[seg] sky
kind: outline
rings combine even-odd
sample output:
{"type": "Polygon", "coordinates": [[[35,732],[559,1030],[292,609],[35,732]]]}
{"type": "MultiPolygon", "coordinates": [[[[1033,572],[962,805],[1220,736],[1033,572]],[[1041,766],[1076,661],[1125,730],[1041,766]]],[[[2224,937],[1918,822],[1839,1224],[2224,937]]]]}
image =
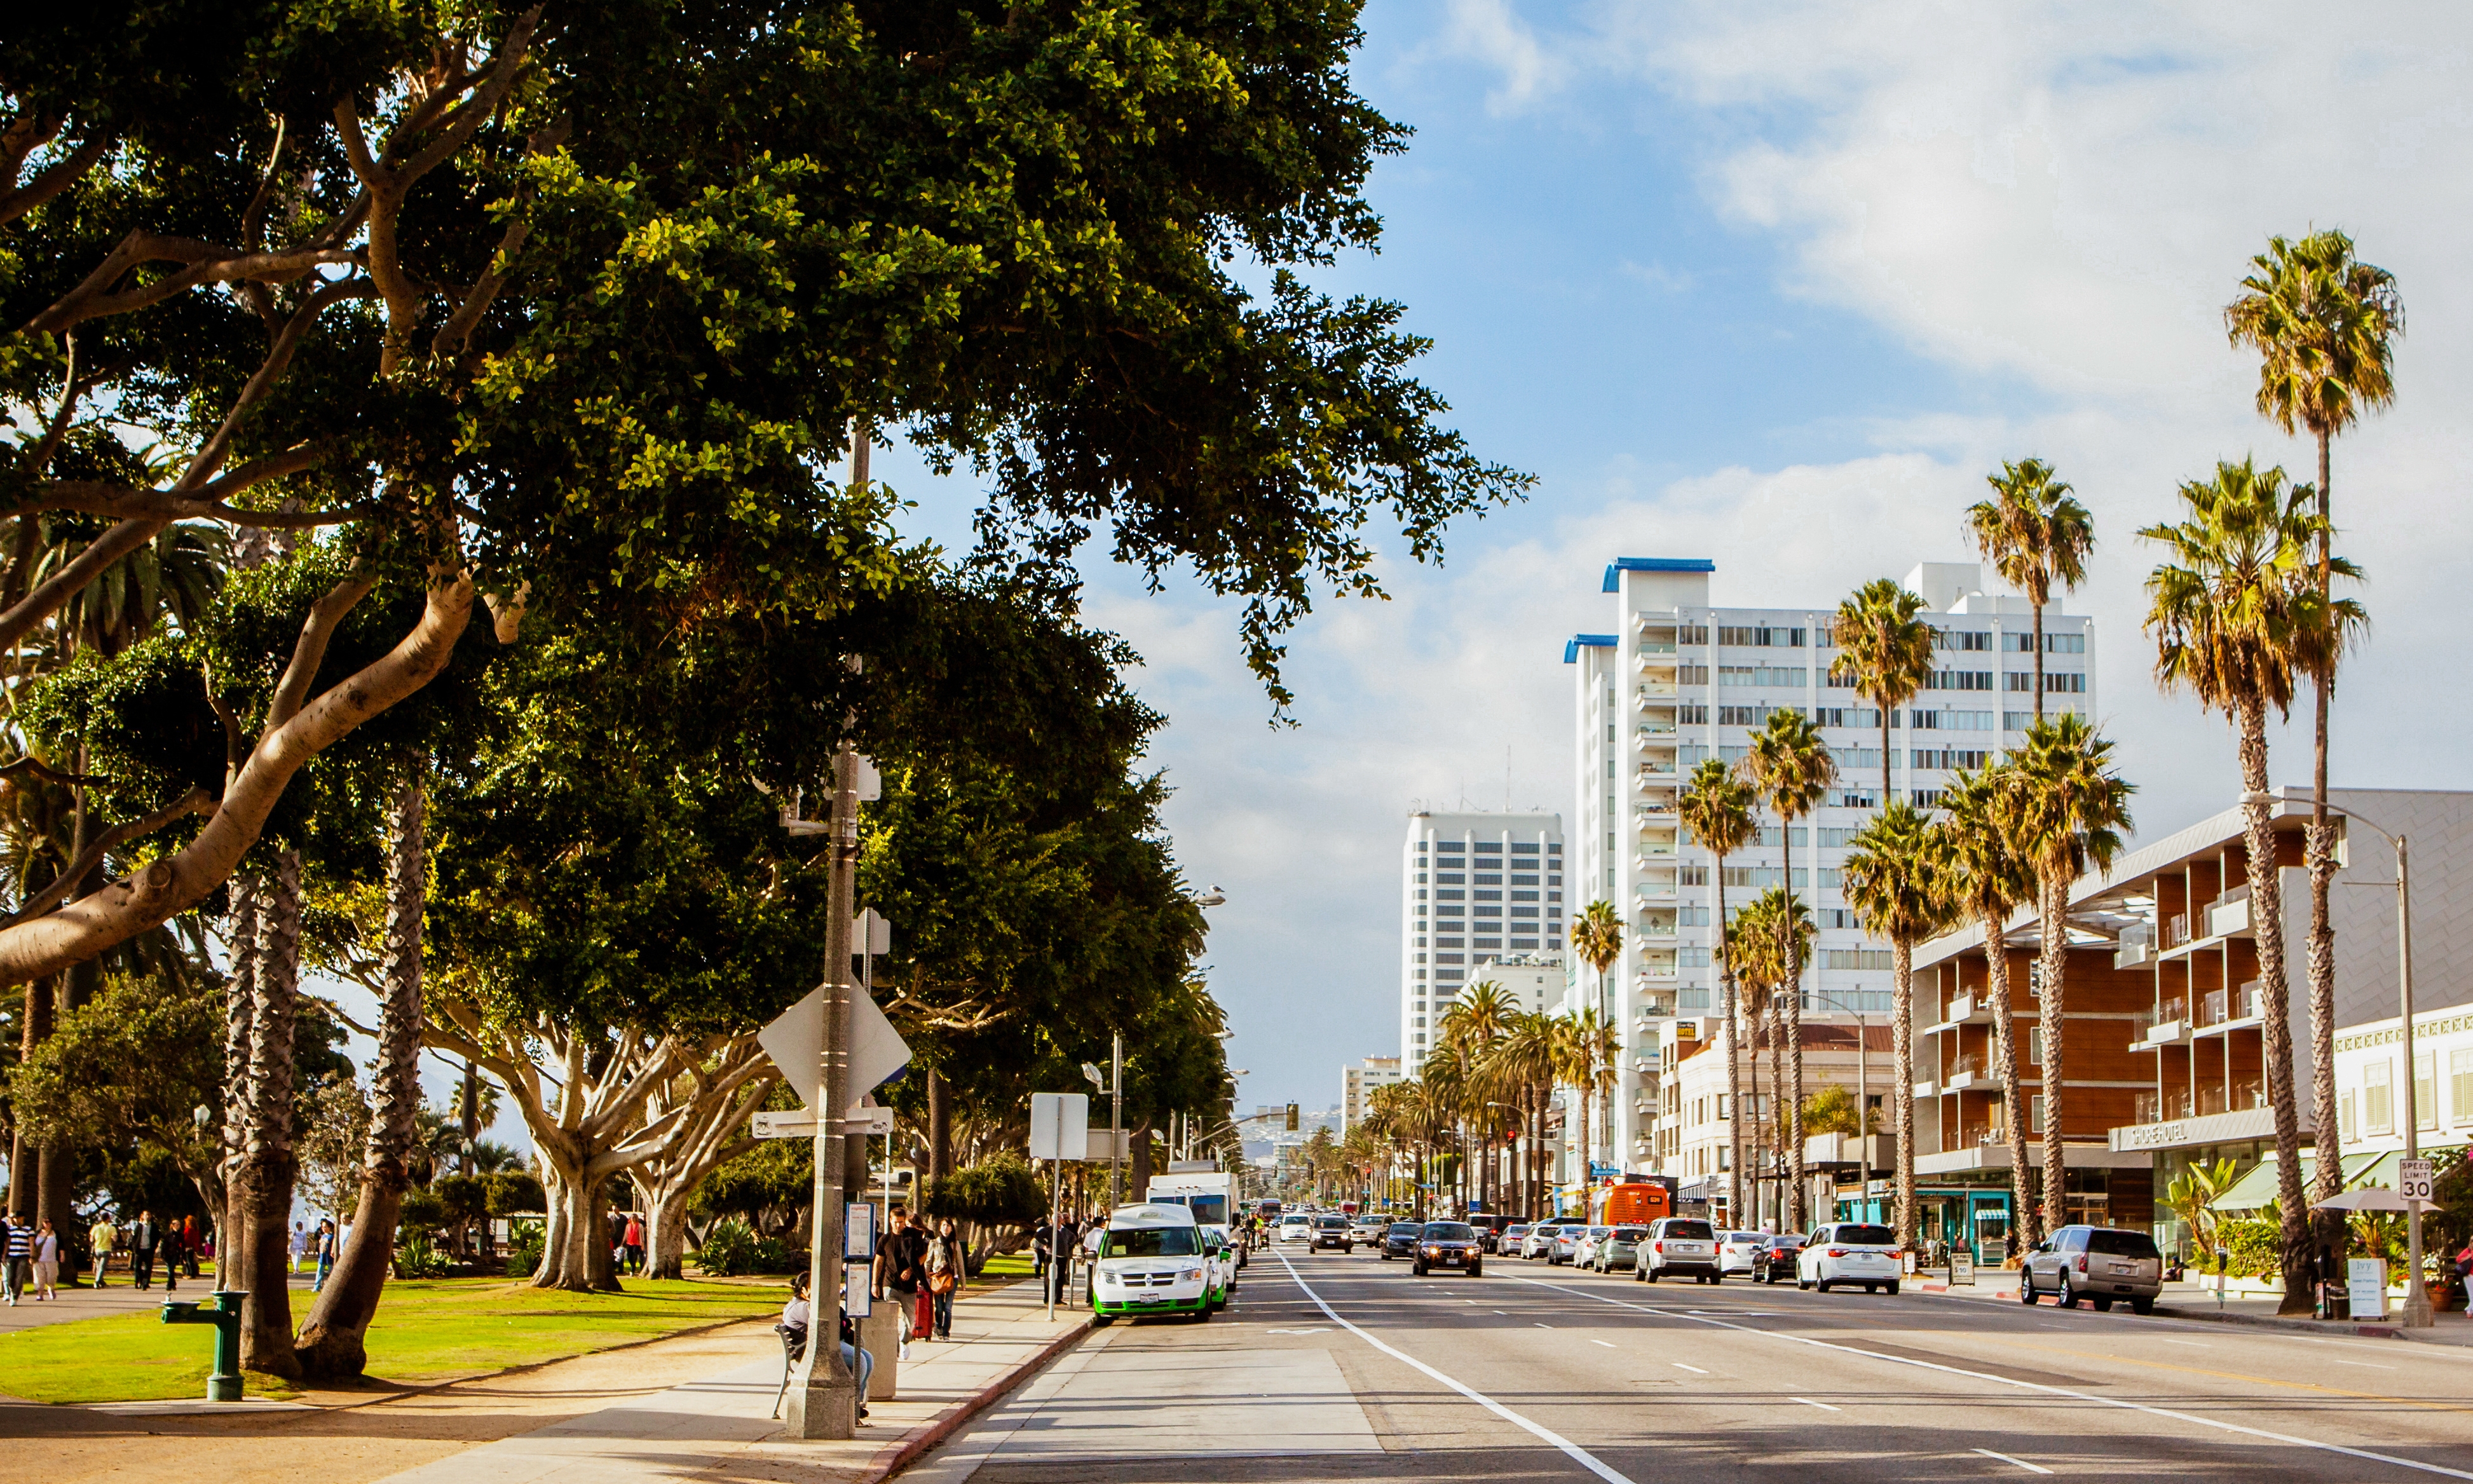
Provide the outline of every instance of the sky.
{"type": "MultiPolygon", "coordinates": [[[[1572,809],[1572,695],[1563,639],[1609,624],[1600,572],[1619,554],[1710,557],[1716,603],[1821,605],[1920,561],[1972,561],[1959,517],[2004,459],[2053,462],[2098,519],[2095,570],[2068,609],[2096,616],[2100,706],[2150,838],[2229,806],[2237,785],[2227,727],[2153,685],[2140,583],[2156,559],[2133,533],[2174,513],[2177,484],[2251,454],[2307,476],[2315,455],[2254,413],[2255,359],[2226,344],[2221,311],[2268,236],[2340,226],[2399,280],[2408,309],[2394,403],[2338,443],[2333,489],[2343,549],[2365,568],[2372,633],[2342,677],[2333,774],[2341,786],[2470,787],[2464,692],[2444,683],[2464,605],[2439,600],[2467,577],[2473,290],[2473,29],[2455,6],[2357,3],[2342,13],[2287,4],[1549,4],[1527,0],[1375,0],[1354,74],[1360,92],[1416,134],[1371,178],[1384,246],[1310,275],[1328,290],[1397,299],[1433,347],[1419,368],[1477,453],[1538,476],[1526,504],[1453,529],[1441,566],[1417,566],[1387,542],[1383,602],[1330,598],[1289,637],[1294,726],[1281,729],[1240,656],[1234,607],[1179,581],[1158,595],[1094,556],[1086,613],[1145,655],[1137,688],[1171,719],[1150,755],[1176,791],[1165,812],[1188,878],[1228,896],[1211,914],[1210,983],[1230,1013],[1240,1104],[1335,1101],[1342,1064],[1397,1052],[1398,853],[1412,805],[1572,809]]],[[[873,470],[913,503],[902,529],[968,546],[969,479],[938,480],[897,446],[873,470]]],[[[2307,781],[2306,730],[2273,737],[2278,781],[2307,781]]]]}

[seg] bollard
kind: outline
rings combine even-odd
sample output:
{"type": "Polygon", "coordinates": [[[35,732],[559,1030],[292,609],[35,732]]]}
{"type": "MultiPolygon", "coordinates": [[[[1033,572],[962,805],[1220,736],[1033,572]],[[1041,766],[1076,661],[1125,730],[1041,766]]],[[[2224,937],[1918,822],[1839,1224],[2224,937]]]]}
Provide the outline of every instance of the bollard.
{"type": "Polygon", "coordinates": [[[243,1382],[238,1360],[238,1333],[241,1321],[241,1304],[248,1296],[245,1291],[221,1290],[212,1294],[213,1308],[203,1311],[200,1302],[167,1301],[161,1305],[164,1324],[205,1324],[215,1326],[212,1367],[206,1385],[206,1400],[213,1402],[236,1402],[243,1400],[243,1382]]]}
{"type": "Polygon", "coordinates": [[[872,1313],[856,1321],[860,1347],[869,1352],[874,1362],[867,1400],[896,1400],[900,1366],[900,1320],[897,1300],[876,1304],[872,1313]]]}

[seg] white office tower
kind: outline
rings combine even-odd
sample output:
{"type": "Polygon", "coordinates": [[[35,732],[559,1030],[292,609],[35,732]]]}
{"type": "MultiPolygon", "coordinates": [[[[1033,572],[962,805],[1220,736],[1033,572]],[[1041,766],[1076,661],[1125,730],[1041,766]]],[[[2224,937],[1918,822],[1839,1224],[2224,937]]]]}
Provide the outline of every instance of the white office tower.
{"type": "MultiPolygon", "coordinates": [[[[1805,1017],[1848,1022],[1851,1011],[1885,1017],[1890,1002],[1890,951],[1859,930],[1837,889],[1839,861],[1880,804],[1883,746],[1879,713],[1828,672],[1837,653],[1828,640],[1839,594],[1797,609],[1711,608],[1712,561],[1624,557],[1605,569],[1602,591],[1617,598],[1614,632],[1574,635],[1563,658],[1574,669],[1577,790],[1570,912],[1600,898],[1617,905],[1625,926],[1623,954],[1602,987],[1584,965],[1573,977],[1573,1002],[1610,1007],[1623,1048],[1610,1132],[1593,1132],[1595,1162],[1648,1173],[1683,1174],[1660,1072],[1716,1039],[1712,858],[1685,837],[1676,818],[1677,796],[1692,770],[1710,756],[1735,765],[1771,711],[1789,707],[1817,721],[1838,765],[1838,781],[1820,808],[1792,826],[1793,887],[1819,929],[1803,986],[1805,1017]]],[[[1953,769],[1979,769],[2018,742],[2034,715],[2032,614],[2024,598],[1984,594],[1975,562],[1918,564],[1904,584],[1926,600],[1940,659],[1924,692],[1891,717],[1890,787],[1918,806],[1935,806],[1953,769]]],[[[2094,713],[2092,622],[2046,609],[2046,710],[2094,713]]],[[[1765,818],[1754,844],[1727,861],[1727,906],[1733,911],[1782,880],[1787,841],[1778,824],[1765,818]]]]}
{"type": "Polygon", "coordinates": [[[1561,950],[1567,913],[1561,816],[1550,812],[1413,812],[1403,849],[1401,1041],[1405,1075],[1418,1075],[1440,1019],[1474,978],[1471,968],[1483,960],[1561,950]]]}
{"type": "Polygon", "coordinates": [[[1401,1059],[1396,1057],[1367,1057],[1360,1064],[1342,1067],[1341,1121],[1339,1132],[1343,1137],[1366,1117],[1372,1094],[1381,1088],[1402,1081],[1401,1059]]]}

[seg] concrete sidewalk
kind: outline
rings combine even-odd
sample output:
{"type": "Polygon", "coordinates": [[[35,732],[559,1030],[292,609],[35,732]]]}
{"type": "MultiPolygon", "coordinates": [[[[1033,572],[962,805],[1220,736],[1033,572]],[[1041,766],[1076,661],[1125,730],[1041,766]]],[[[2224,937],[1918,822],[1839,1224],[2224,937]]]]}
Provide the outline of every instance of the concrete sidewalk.
{"type": "MultiPolygon", "coordinates": [[[[2164,1284],[2154,1311],[2161,1316],[2280,1328],[2306,1333],[2404,1338],[2413,1341],[2473,1348],[2473,1319],[2461,1312],[2437,1314],[2432,1329],[2403,1330],[2393,1308],[2385,1320],[2324,1321],[2311,1318],[2286,1318],[2278,1315],[2279,1297],[2232,1297],[2220,1302],[2216,1291],[2188,1281],[2164,1284]]],[[[1911,1290],[1946,1296],[2013,1304],[2018,1303],[2018,1282],[2015,1271],[1978,1270],[1974,1286],[1952,1286],[1933,1271],[1919,1273],[1906,1285],[1911,1290]]],[[[2041,1296],[2039,1302],[2050,1306],[2050,1296],[2041,1296]]]]}
{"type": "Polygon", "coordinates": [[[782,1371],[778,1348],[693,1381],[452,1454],[390,1476],[387,1484],[605,1484],[709,1477],[813,1480],[820,1484],[855,1484],[884,1478],[1088,1331],[1087,1312],[1060,1307],[1053,1322],[1044,1318],[1036,1282],[1019,1282],[968,1295],[955,1307],[951,1342],[914,1341],[911,1359],[900,1365],[898,1399],[873,1402],[858,1437],[847,1442],[804,1442],[786,1438],[771,1414],[782,1371]]]}

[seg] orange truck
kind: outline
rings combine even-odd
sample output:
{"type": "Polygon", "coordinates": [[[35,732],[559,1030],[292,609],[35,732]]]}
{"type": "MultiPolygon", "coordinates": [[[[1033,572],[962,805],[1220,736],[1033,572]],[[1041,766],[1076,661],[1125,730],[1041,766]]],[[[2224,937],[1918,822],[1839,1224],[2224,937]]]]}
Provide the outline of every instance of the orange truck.
{"type": "Polygon", "coordinates": [[[1645,1225],[1672,1215],[1672,1197],[1669,1188],[1662,1183],[1644,1182],[1609,1185],[1594,1193],[1591,1202],[1591,1224],[1604,1226],[1645,1225]]]}

